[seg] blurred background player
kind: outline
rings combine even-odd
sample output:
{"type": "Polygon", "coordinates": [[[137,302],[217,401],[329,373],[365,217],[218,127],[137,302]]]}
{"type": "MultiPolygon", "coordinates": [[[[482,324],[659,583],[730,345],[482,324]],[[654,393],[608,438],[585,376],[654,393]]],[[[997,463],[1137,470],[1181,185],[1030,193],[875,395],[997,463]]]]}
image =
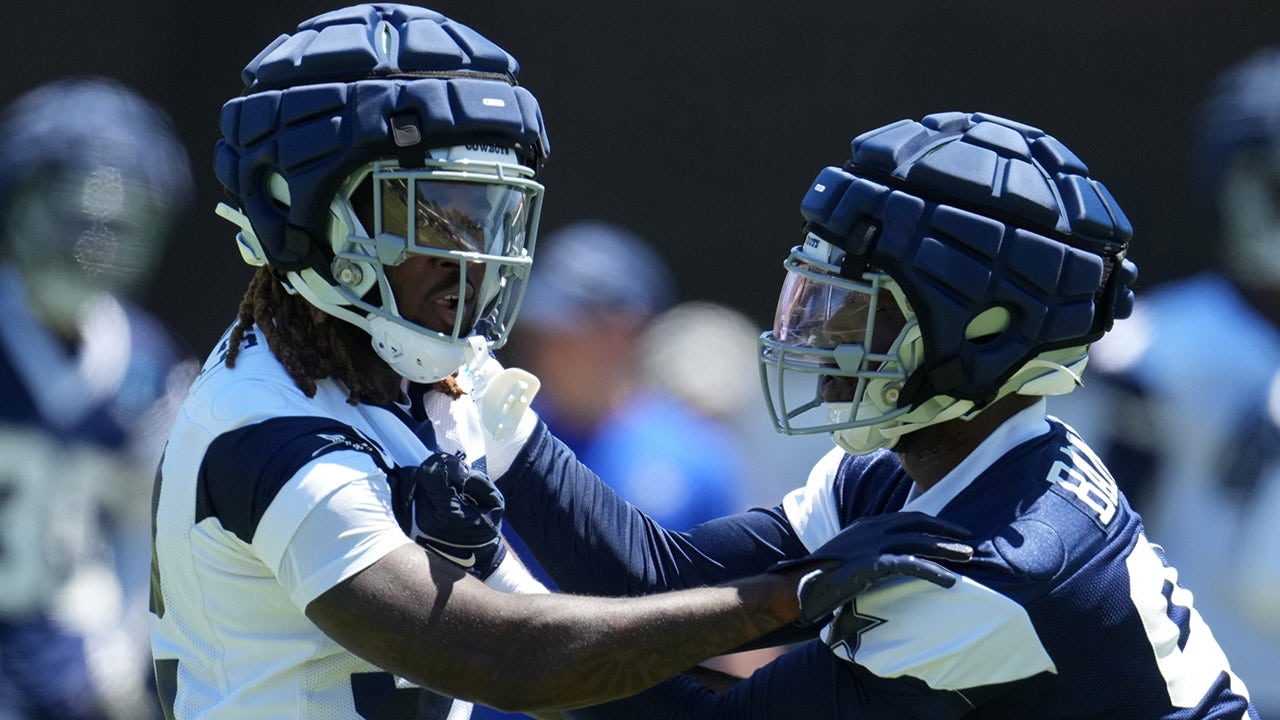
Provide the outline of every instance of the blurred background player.
{"type": "MultiPolygon", "coordinates": [[[[670,362],[660,369],[645,357],[647,331],[660,314],[672,306],[677,293],[670,269],[643,238],[619,226],[596,220],[573,223],[539,241],[538,260],[512,341],[518,362],[543,381],[534,405],[553,432],[622,497],[640,507],[668,528],[681,529],[744,508],[741,491],[746,469],[743,445],[727,426],[654,379],[668,372],[684,375],[689,369],[670,362]]],[[[720,379],[701,369],[694,375],[718,386],[720,379]]],[[[734,388],[728,387],[723,397],[734,397],[734,388]]]]}
{"type": "Polygon", "coordinates": [[[830,450],[830,439],[821,434],[787,437],[777,432],[764,410],[755,355],[760,331],[746,314],[728,305],[705,300],[689,300],[669,308],[651,322],[641,341],[641,374],[645,382],[671,393],[697,412],[726,426],[738,439],[738,444],[745,457],[745,473],[735,482],[735,492],[741,499],[739,508],[770,505],[804,479],[802,473],[830,450]]]}
{"type": "Polygon", "coordinates": [[[156,267],[168,233],[193,191],[188,159],[163,112],[121,84],[103,77],[66,78],[34,89],[11,103],[0,119],[0,302],[6,320],[0,324],[0,643],[0,718],[146,718],[152,711],[147,624],[150,485],[176,397],[195,368],[180,364],[181,356],[162,326],[124,298],[144,285],[156,267]]]}
{"type": "MultiPolygon", "coordinates": [[[[1259,441],[1268,414],[1265,408],[1272,376],[1280,366],[1280,47],[1264,50],[1229,69],[1217,80],[1196,118],[1193,152],[1192,192],[1206,225],[1203,240],[1214,246],[1220,265],[1145,293],[1132,318],[1096,344],[1086,391],[1054,399],[1051,409],[1098,447],[1117,478],[1130,480],[1127,493],[1196,595],[1197,603],[1238,673],[1248,684],[1263,718],[1280,713],[1280,683],[1274,679],[1280,664],[1280,635],[1274,605],[1268,622],[1247,610],[1253,584],[1264,582],[1262,575],[1238,575],[1237,561],[1254,553],[1241,529],[1245,514],[1254,513],[1261,499],[1259,441]]],[[[1254,567],[1276,581],[1280,565],[1254,567]]]]}

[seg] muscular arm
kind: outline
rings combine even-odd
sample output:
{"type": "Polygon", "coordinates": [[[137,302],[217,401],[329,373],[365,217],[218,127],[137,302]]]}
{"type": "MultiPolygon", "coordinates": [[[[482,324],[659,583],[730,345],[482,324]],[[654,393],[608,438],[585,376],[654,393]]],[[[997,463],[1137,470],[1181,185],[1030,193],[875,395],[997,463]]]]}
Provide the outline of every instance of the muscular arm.
{"type": "Polygon", "coordinates": [[[566,713],[571,720],[623,720],[640,717],[650,720],[708,720],[726,718],[737,720],[772,720],[776,718],[875,718],[879,720],[909,720],[915,718],[957,720],[974,709],[961,693],[936,690],[915,679],[878,677],[858,666],[839,661],[821,642],[815,641],[795,649],[729,689],[717,693],[690,676],[680,676],[625,699],[566,713]]]}
{"type": "Polygon", "coordinates": [[[305,612],[318,627],[354,653],[399,676],[449,696],[473,700],[508,711],[536,711],[583,706],[633,694],[699,662],[791,622],[799,616],[794,592],[798,574],[756,576],[727,585],[635,598],[597,598],[563,595],[510,595],[494,591],[454,566],[407,544],[311,601],[305,612]]]}
{"type": "Polygon", "coordinates": [[[568,448],[540,424],[507,472],[496,482],[506,497],[505,521],[514,527],[552,578],[566,591],[614,595],[634,595],[721,583],[761,572],[778,560],[803,556],[808,552],[779,510],[758,509],[704,523],[684,533],[669,531],[626,502],[579,461],[568,448]]]}

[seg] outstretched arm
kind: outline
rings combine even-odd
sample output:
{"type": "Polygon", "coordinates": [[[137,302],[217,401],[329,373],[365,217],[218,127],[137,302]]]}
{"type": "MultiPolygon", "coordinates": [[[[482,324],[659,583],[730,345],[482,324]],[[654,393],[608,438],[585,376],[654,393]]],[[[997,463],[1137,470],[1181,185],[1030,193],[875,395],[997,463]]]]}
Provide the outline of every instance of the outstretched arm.
{"type": "Polygon", "coordinates": [[[503,710],[534,711],[582,706],[633,694],[699,662],[798,619],[796,588],[799,572],[757,576],[726,585],[637,598],[596,598],[562,595],[508,595],[493,590],[455,566],[408,543],[320,596],[307,606],[307,614],[322,630],[353,652],[396,675],[450,696],[474,700],[503,710]]]}
{"type": "Polygon", "coordinates": [[[960,693],[930,689],[925,683],[909,678],[883,678],[838,659],[819,641],[813,641],[789,652],[725,692],[716,693],[688,676],[680,676],[629,698],[566,713],[571,720],[622,720],[641,717],[651,720],[707,720],[729,718],[736,720],[772,720],[778,718],[875,718],[879,720],[903,720],[926,717],[941,720],[956,720],[974,709],[960,693]]]}

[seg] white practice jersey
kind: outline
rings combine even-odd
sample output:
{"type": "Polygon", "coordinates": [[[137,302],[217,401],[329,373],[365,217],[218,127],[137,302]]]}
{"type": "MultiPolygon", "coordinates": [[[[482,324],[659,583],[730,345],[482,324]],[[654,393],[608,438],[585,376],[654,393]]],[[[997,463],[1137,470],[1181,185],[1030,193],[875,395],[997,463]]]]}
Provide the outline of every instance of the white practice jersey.
{"type": "MultiPolygon", "coordinates": [[[[471,705],[415,687],[348,652],[310,622],[303,611],[311,600],[410,541],[394,519],[386,472],[391,466],[416,466],[438,446],[431,428],[417,428],[402,408],[347,404],[347,390],[331,380],[320,382],[312,399],[298,388],[256,332],[248,333],[234,369],[225,367],[226,338],[207,361],[172,431],[154,493],[155,527],[152,591],[152,643],[160,694],[175,718],[421,718],[461,720],[470,716],[471,705]]],[[[475,413],[469,396],[448,405],[447,412],[475,413]]],[[[455,423],[446,444],[460,440],[475,423],[455,423]]]]}

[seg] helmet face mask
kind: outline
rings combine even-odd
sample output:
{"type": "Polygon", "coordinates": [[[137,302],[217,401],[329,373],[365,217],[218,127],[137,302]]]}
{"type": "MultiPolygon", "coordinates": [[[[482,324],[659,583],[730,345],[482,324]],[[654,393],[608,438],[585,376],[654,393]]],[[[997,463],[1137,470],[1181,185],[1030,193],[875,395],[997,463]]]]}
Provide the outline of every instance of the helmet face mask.
{"type": "Polygon", "coordinates": [[[804,245],[794,248],[784,265],[787,272],[772,328],[760,340],[763,383],[770,411],[778,430],[788,434],[832,433],[838,444],[850,451],[862,453],[892,444],[892,439],[879,431],[910,412],[897,404],[904,384],[922,359],[922,340],[918,321],[900,286],[885,273],[867,269],[857,281],[841,276],[839,264],[820,259],[834,249],[811,235],[804,245]]]}
{"type": "Polygon", "coordinates": [[[1246,286],[1262,288],[1280,288],[1280,149],[1273,147],[1258,147],[1252,152],[1240,151],[1225,164],[1218,193],[1223,236],[1228,266],[1236,280],[1246,286]]]}
{"type": "Polygon", "coordinates": [[[334,258],[330,278],[308,269],[286,274],[289,284],[320,310],[370,331],[377,354],[403,376],[417,382],[432,382],[446,377],[467,361],[468,353],[504,345],[520,306],[532,260],[543,191],[530,168],[519,165],[510,153],[499,148],[458,147],[435,150],[423,168],[405,169],[392,160],[377,161],[352,173],[341,186],[330,209],[329,238],[334,258]],[[410,265],[430,261],[440,268],[431,288],[397,287],[397,277],[408,277],[410,265]],[[413,198],[413,219],[409,217],[406,199],[413,198]],[[425,300],[418,295],[430,291],[434,297],[425,300]],[[426,312],[414,312],[419,306],[430,306],[426,312]]]}

